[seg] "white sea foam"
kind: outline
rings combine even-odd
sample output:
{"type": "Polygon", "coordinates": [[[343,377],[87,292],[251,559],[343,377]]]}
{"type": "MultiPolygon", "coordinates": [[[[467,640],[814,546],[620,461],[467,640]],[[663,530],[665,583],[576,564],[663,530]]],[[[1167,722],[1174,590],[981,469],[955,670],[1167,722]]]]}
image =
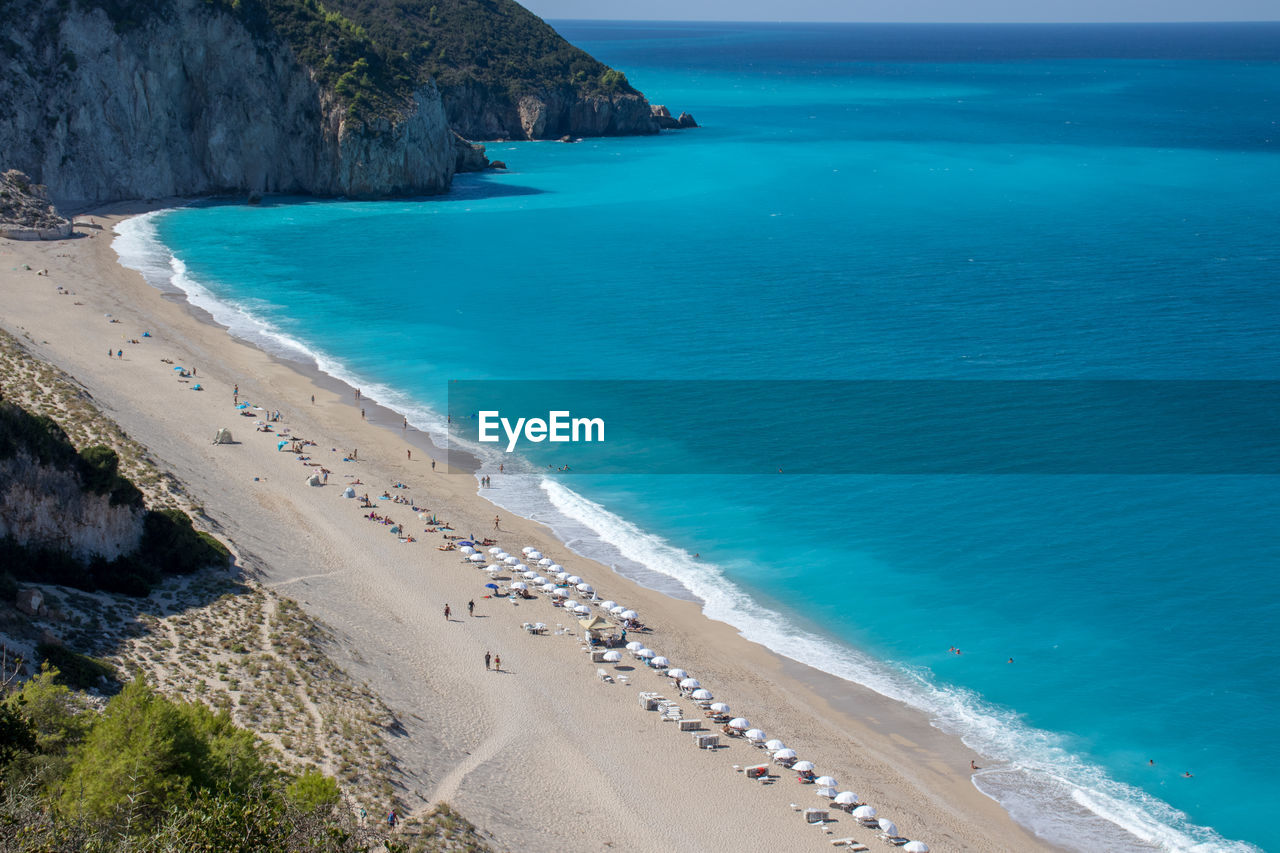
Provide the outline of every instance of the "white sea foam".
{"type": "MultiPolygon", "coordinates": [[[[940,729],[958,735],[970,747],[1000,765],[975,775],[975,785],[1043,838],[1070,850],[1155,849],[1175,851],[1251,853],[1259,848],[1224,839],[1209,828],[1191,824],[1182,812],[1141,790],[1109,778],[1105,771],[1069,752],[1058,735],[1025,725],[1013,712],[987,704],[973,691],[934,684],[929,673],[891,665],[796,626],[783,614],[759,604],[714,566],[642,529],[560,483],[544,477],[518,459],[483,445],[462,445],[481,460],[481,473],[496,473],[500,460],[512,476],[496,477],[497,488],[481,490],[482,496],[507,510],[548,524],[562,542],[577,553],[601,562],[644,585],[676,597],[699,600],[707,617],[735,626],[743,636],[789,658],[853,682],[925,712],[940,729]]],[[[158,239],[155,220],[164,210],[127,219],[117,225],[113,244],[122,265],[140,272],[149,283],[166,292],[181,293],[235,335],[277,356],[313,366],[410,419],[411,424],[444,442],[447,427],[438,413],[397,390],[357,375],[335,358],[288,335],[247,308],[212,295],[158,239]]]]}

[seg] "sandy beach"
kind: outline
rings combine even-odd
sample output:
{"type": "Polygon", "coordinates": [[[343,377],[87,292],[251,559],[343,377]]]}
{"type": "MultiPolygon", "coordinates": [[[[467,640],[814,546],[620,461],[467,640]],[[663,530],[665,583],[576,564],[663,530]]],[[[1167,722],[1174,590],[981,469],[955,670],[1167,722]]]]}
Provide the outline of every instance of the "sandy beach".
{"type": "MultiPolygon", "coordinates": [[[[162,293],[119,264],[111,245],[113,223],[143,208],[122,206],[97,212],[75,239],[44,243],[0,242],[0,323],[39,356],[77,378],[100,406],[202,502],[208,525],[235,550],[239,567],[333,628],[340,641],[330,652],[340,666],[383,698],[404,725],[393,751],[408,783],[401,796],[417,811],[445,799],[512,851],[821,850],[848,836],[873,849],[889,849],[875,832],[833,808],[834,823],[815,829],[792,807],[828,806],[793,773],[774,765],[778,778],[766,786],[733,769],[769,760],[764,750],[722,735],[720,750],[698,750],[691,735],[639,706],[640,690],[679,699],[669,680],[626,656],[621,667],[603,666],[631,683],[604,683],[585,651],[578,623],[542,596],[520,603],[482,597],[489,578],[442,544],[408,506],[376,499],[378,513],[406,523],[419,541],[404,543],[341,491],[355,479],[358,494],[399,494],[451,524],[454,533],[491,537],[512,554],[533,545],[591,583],[599,595],[633,607],[653,633],[635,637],[693,675],[734,711],[788,746],[895,823],[904,837],[925,841],[933,851],[1050,849],[973,786],[969,761],[983,759],[909,708],[776,655],[703,616],[698,607],[641,587],[566,549],[543,526],[499,510],[477,495],[475,478],[432,469],[433,448],[424,434],[402,429],[400,416],[305,366],[284,363],[234,338],[180,298],[162,293]],[[242,400],[283,414],[279,428],[316,443],[303,454],[333,472],[321,488],[304,482],[313,471],[293,453],[277,451],[278,435],[261,433],[233,407],[234,387],[242,400]],[[229,427],[237,443],[217,446],[210,441],[218,427],[229,427]],[[520,627],[525,622],[547,622],[548,634],[534,637],[520,627]],[[502,671],[486,671],[485,652],[501,655],[502,671]],[[164,359],[197,371],[185,382],[164,359]],[[355,448],[359,462],[342,461],[355,448]]],[[[692,701],[680,700],[686,719],[703,716],[692,701]]]]}

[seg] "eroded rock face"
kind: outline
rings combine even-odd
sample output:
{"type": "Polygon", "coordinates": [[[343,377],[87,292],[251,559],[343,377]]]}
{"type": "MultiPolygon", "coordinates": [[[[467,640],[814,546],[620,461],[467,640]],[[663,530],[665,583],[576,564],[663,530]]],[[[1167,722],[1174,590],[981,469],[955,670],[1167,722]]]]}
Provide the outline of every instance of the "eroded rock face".
{"type": "Polygon", "coordinates": [[[0,175],[0,235],[13,239],[32,240],[59,239],[69,237],[72,232],[72,223],[58,214],[48,197],[46,188],[33,182],[30,177],[18,170],[9,170],[0,175]]]}
{"type": "Polygon", "coordinates": [[[120,32],[101,10],[87,11],[52,0],[43,0],[37,16],[6,21],[8,47],[0,57],[0,149],[8,165],[24,170],[58,201],[73,203],[220,192],[296,192],[359,197],[439,192],[447,189],[456,164],[456,149],[435,84],[420,87],[398,117],[369,123],[348,120],[343,104],[319,87],[285,45],[258,41],[234,18],[199,0],[174,0],[172,15],[156,16],[137,29],[120,32]]]}
{"type": "Polygon", "coordinates": [[[470,139],[557,139],[563,136],[601,136],[654,134],[660,129],[643,95],[621,94],[579,97],[570,89],[522,95],[515,104],[503,93],[491,93],[476,84],[449,89],[443,93],[446,112],[451,125],[461,134],[470,139]]]}
{"type": "Polygon", "coordinates": [[[85,492],[76,476],[70,472],[42,465],[23,451],[0,462],[0,530],[0,538],[11,537],[21,546],[46,547],[67,553],[84,562],[96,556],[110,560],[135,550],[142,538],[144,513],[141,507],[111,505],[109,496],[85,492]]]}

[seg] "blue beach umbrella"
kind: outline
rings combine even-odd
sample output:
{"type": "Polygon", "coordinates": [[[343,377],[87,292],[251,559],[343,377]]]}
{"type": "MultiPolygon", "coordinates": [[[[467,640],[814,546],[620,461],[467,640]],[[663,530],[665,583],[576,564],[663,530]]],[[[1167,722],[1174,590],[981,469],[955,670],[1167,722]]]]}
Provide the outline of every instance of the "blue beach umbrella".
{"type": "Polygon", "coordinates": [[[180,366],[177,366],[173,367],[174,372],[175,371],[184,371],[185,369],[184,367],[180,366]]]}
{"type": "Polygon", "coordinates": [[[240,410],[249,409],[250,405],[247,401],[246,403],[237,405],[236,408],[240,410]]]}
{"type": "Polygon", "coordinates": [[[485,588],[496,590],[499,588],[497,584],[493,583],[485,583],[485,588]]]}

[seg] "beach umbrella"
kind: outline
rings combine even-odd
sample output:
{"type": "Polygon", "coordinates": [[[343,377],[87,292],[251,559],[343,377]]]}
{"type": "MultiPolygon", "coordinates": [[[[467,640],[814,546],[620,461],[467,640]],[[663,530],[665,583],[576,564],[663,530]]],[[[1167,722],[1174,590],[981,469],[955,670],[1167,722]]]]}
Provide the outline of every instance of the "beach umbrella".
{"type": "Polygon", "coordinates": [[[798,762],[791,768],[799,772],[812,772],[815,767],[813,763],[807,760],[798,762]]]}
{"type": "Polygon", "coordinates": [[[617,605],[614,601],[610,600],[606,600],[599,605],[603,610],[607,612],[617,605]]]}
{"type": "Polygon", "coordinates": [[[533,580],[538,578],[538,574],[533,570],[523,572],[522,576],[528,580],[533,580]]]}
{"type": "Polygon", "coordinates": [[[551,572],[558,572],[563,571],[563,566],[553,563],[547,568],[551,572]]]}
{"type": "Polygon", "coordinates": [[[512,571],[521,573],[529,570],[529,566],[518,562],[512,566],[512,571]]]}
{"type": "Polygon", "coordinates": [[[543,554],[535,549],[527,552],[529,558],[535,560],[539,560],[543,558],[543,554]]]}
{"type": "MultiPolygon", "coordinates": [[[[728,714],[731,710],[729,705],[723,702],[715,702],[708,709],[718,714],[728,714]]],[[[778,748],[782,748],[780,740],[778,748]]]]}
{"type": "Polygon", "coordinates": [[[555,573],[556,580],[565,581],[569,577],[569,573],[562,571],[555,573]]]}
{"type": "Polygon", "coordinates": [[[877,812],[873,806],[867,805],[862,805],[852,811],[852,817],[859,820],[866,820],[875,819],[877,812]]]}
{"type": "Polygon", "coordinates": [[[678,681],[688,677],[687,671],[678,668],[674,668],[667,671],[667,676],[672,678],[678,681]]]}
{"type": "Polygon", "coordinates": [[[574,575],[568,575],[566,578],[566,582],[571,585],[576,585],[584,582],[581,577],[574,575]]]}
{"type": "Polygon", "coordinates": [[[626,644],[625,648],[629,651],[633,652],[637,652],[641,649],[644,648],[643,644],[637,641],[631,641],[626,644]]]}
{"type": "Polygon", "coordinates": [[[500,565],[496,564],[492,564],[484,567],[484,571],[491,573],[495,573],[502,570],[504,567],[500,565]]]}
{"type": "Polygon", "coordinates": [[[757,729],[750,729],[744,733],[747,739],[757,742],[764,742],[766,739],[766,734],[763,730],[757,729]]]}
{"type": "Polygon", "coordinates": [[[480,563],[485,561],[485,556],[481,554],[475,553],[469,556],[469,560],[473,562],[480,563]]]}
{"type": "Polygon", "coordinates": [[[735,718],[729,721],[727,725],[731,728],[744,731],[752,727],[747,719],[738,717],[740,718],[735,718]]]}
{"type": "Polygon", "coordinates": [[[815,781],[816,785],[824,787],[834,787],[838,784],[834,777],[823,775],[825,776],[818,777],[815,781]]]}
{"type": "Polygon", "coordinates": [[[521,550],[524,554],[528,555],[532,551],[536,549],[532,546],[524,546],[521,550]]]}
{"type": "Polygon", "coordinates": [[[578,583],[576,587],[579,592],[586,594],[590,594],[594,592],[594,588],[588,583],[582,582],[583,583],[578,583]]]}
{"type": "Polygon", "coordinates": [[[635,652],[636,657],[648,660],[656,657],[656,652],[647,648],[642,648],[635,652]]]}
{"type": "Polygon", "coordinates": [[[247,401],[246,403],[237,405],[238,406],[234,407],[240,410],[249,409],[250,405],[247,401]]]}
{"type": "Polygon", "coordinates": [[[609,613],[615,615],[622,613],[626,609],[621,605],[615,605],[609,608],[609,613]]]}
{"type": "Polygon", "coordinates": [[[621,653],[615,650],[611,650],[604,653],[603,658],[604,661],[614,663],[620,662],[622,659],[621,653]]]}
{"type": "Polygon", "coordinates": [[[585,605],[579,604],[573,608],[576,613],[581,614],[587,614],[590,612],[590,608],[585,605]]]}
{"type": "Polygon", "coordinates": [[[511,584],[511,588],[514,589],[523,591],[528,589],[528,585],[522,581],[518,581],[511,584]]]}
{"type": "Polygon", "coordinates": [[[928,845],[921,841],[910,841],[901,848],[906,853],[929,853],[929,849],[928,845]]]}
{"type": "MultiPolygon", "coordinates": [[[[476,553],[475,549],[468,546],[464,546],[458,550],[463,554],[469,556],[476,553]]],[[[422,516],[420,513],[420,519],[422,516]]]]}
{"type": "Polygon", "coordinates": [[[618,614],[621,619],[626,620],[634,620],[638,618],[637,612],[633,610],[625,610],[619,614],[618,614]]]}
{"type": "Polygon", "coordinates": [[[493,546],[488,549],[488,553],[496,555],[502,553],[502,548],[495,546],[493,546]]]}
{"type": "Polygon", "coordinates": [[[496,559],[503,560],[510,555],[504,550],[499,550],[495,555],[496,559]]]}
{"type": "Polygon", "coordinates": [[[500,587],[495,583],[485,583],[485,588],[496,590],[500,587]]]}
{"type": "Polygon", "coordinates": [[[545,566],[551,566],[554,562],[549,558],[544,558],[538,560],[538,565],[545,566]]]}
{"type": "Polygon", "coordinates": [[[666,657],[658,656],[652,659],[650,663],[653,667],[660,668],[669,666],[669,661],[666,657]]]}
{"type": "Polygon", "coordinates": [[[456,545],[461,546],[470,546],[474,547],[475,543],[471,541],[467,540],[462,540],[455,543],[456,545]]]}
{"type": "Polygon", "coordinates": [[[700,683],[697,679],[691,678],[685,678],[679,682],[679,686],[684,689],[696,689],[701,687],[700,683]]]}
{"type": "Polygon", "coordinates": [[[568,593],[565,589],[556,587],[553,592],[553,596],[558,597],[567,597],[568,593]]]}
{"type": "Polygon", "coordinates": [[[503,559],[503,562],[508,565],[514,566],[519,564],[519,559],[513,556],[509,555],[503,559]]]}
{"type": "Polygon", "coordinates": [[[696,701],[709,701],[714,698],[712,693],[708,690],[704,688],[694,689],[690,697],[696,701]]]}
{"type": "Polygon", "coordinates": [[[833,799],[837,794],[835,787],[825,786],[816,789],[816,795],[822,797],[829,799],[833,799]]]}
{"type": "Polygon", "coordinates": [[[833,801],[837,804],[844,805],[853,805],[857,803],[858,799],[856,793],[849,791],[845,791],[837,794],[833,801]]]}
{"type": "Polygon", "coordinates": [[[899,834],[898,829],[892,821],[886,818],[879,818],[878,824],[882,832],[889,837],[898,837],[899,834]]]}
{"type": "Polygon", "coordinates": [[[780,761],[789,760],[796,758],[796,752],[792,749],[783,747],[773,753],[773,758],[780,761]]]}
{"type": "MultiPolygon", "coordinates": [[[[766,741],[765,746],[769,751],[774,752],[781,750],[786,749],[785,743],[778,739],[773,739],[766,741]]],[[[722,713],[727,713],[728,710],[727,705],[725,709],[722,713]]],[[[714,711],[716,706],[711,706],[714,711]]]]}

